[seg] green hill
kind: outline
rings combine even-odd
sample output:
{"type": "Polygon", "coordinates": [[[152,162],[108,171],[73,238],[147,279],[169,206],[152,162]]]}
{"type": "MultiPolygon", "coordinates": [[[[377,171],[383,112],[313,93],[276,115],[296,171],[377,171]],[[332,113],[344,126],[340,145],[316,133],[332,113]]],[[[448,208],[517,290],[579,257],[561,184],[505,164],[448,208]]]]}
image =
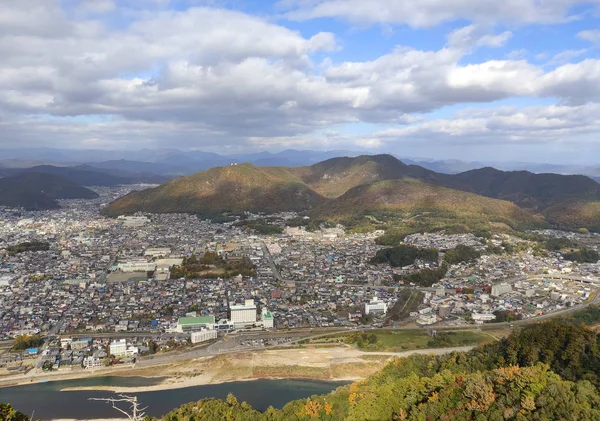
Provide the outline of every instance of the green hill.
{"type": "Polygon", "coordinates": [[[59,207],[56,199],[90,199],[97,198],[98,194],[63,177],[50,174],[46,174],[31,172],[4,178],[0,178],[0,205],[11,207],[22,207],[29,210],[40,210],[55,209],[59,207]]]}
{"type": "Polygon", "coordinates": [[[250,211],[259,212],[304,211],[322,203],[326,200],[315,192],[300,179],[284,167],[259,167],[249,164],[242,164],[223,167],[218,167],[186,177],[181,177],[155,188],[131,193],[110,204],[102,213],[112,216],[133,213],[140,211],[161,213],[184,212],[204,214],[227,211],[236,212],[250,211]]]}
{"type": "Polygon", "coordinates": [[[542,218],[520,208],[512,203],[447,188],[408,178],[397,180],[388,180],[353,188],[341,196],[316,209],[311,213],[314,217],[339,222],[348,226],[370,229],[391,229],[412,232],[435,229],[449,229],[454,228],[462,231],[500,229],[516,229],[543,225],[542,218]]]}

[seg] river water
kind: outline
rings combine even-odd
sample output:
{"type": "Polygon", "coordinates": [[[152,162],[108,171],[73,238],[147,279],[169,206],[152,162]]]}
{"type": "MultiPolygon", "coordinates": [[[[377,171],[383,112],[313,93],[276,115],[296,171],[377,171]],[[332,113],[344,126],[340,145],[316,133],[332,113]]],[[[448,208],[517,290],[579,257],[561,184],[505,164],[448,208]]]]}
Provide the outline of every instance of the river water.
{"type": "MultiPolygon", "coordinates": [[[[139,377],[101,377],[86,379],[50,382],[4,388],[0,388],[0,402],[9,403],[16,409],[39,420],[66,419],[118,418],[122,415],[106,403],[99,401],[89,401],[88,398],[114,397],[115,393],[104,391],[59,391],[65,388],[87,386],[111,386],[134,387],[150,386],[162,380],[139,377]]],[[[135,393],[143,408],[148,407],[145,411],[147,415],[158,417],[185,403],[211,397],[224,399],[228,393],[233,393],[240,402],[246,401],[256,409],[263,411],[270,406],[280,408],[290,401],[314,395],[327,393],[348,382],[333,382],[306,380],[286,379],[284,380],[260,380],[199,386],[169,390],[135,393]]]]}

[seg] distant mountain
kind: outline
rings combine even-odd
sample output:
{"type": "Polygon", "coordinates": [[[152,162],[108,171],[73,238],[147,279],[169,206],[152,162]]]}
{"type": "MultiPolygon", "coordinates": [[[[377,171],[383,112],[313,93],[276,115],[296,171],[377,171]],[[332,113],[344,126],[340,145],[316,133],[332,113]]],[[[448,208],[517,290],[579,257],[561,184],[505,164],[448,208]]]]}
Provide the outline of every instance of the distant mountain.
{"type": "Polygon", "coordinates": [[[55,199],[91,199],[99,197],[96,193],[63,177],[45,173],[27,172],[0,179],[0,206],[21,207],[31,210],[38,210],[55,209],[59,207],[55,199]]]}
{"type": "Polygon", "coordinates": [[[153,212],[184,212],[209,214],[226,211],[239,212],[248,210],[256,212],[301,211],[312,208],[324,202],[324,198],[314,191],[285,167],[257,167],[250,164],[241,164],[215,168],[186,177],[181,177],[155,188],[131,193],[110,204],[102,213],[113,216],[140,211],[153,212]]]}
{"type": "MultiPolygon", "coordinates": [[[[251,163],[258,166],[307,166],[333,158],[342,156],[357,157],[361,152],[343,150],[323,151],[290,149],[279,152],[264,152],[224,155],[211,152],[170,149],[115,150],[77,150],[46,148],[19,149],[0,149],[0,167],[30,167],[39,165],[72,166],[84,164],[93,165],[113,161],[127,161],[131,163],[150,163],[159,164],[149,173],[164,175],[187,175],[214,167],[228,165],[234,163],[251,163]]],[[[396,155],[406,165],[417,165],[435,172],[447,174],[455,174],[475,169],[490,167],[506,171],[528,171],[536,173],[579,174],[594,177],[600,177],[600,167],[564,164],[549,164],[526,162],[510,162],[492,161],[478,162],[449,159],[440,160],[396,155]]],[[[119,168],[129,172],[141,172],[125,168],[119,168]]]]}
{"type": "Polygon", "coordinates": [[[170,177],[159,176],[152,174],[134,174],[108,169],[104,169],[87,166],[65,167],[61,167],[46,165],[41,165],[28,168],[0,168],[0,176],[8,177],[19,174],[32,173],[41,173],[57,175],[79,184],[87,186],[114,186],[126,184],[145,183],[159,184],[168,181],[170,177]]]}
{"type": "Polygon", "coordinates": [[[100,162],[89,162],[84,165],[91,168],[106,170],[114,170],[131,173],[162,174],[172,172],[177,172],[177,166],[166,164],[162,164],[121,159],[119,160],[112,160],[100,162]]]}
{"type": "Polygon", "coordinates": [[[346,151],[311,151],[287,150],[275,153],[265,152],[246,154],[221,155],[215,153],[200,151],[185,151],[174,149],[160,149],[154,150],[146,149],[135,151],[77,150],[56,149],[48,148],[0,150],[0,168],[7,167],[17,167],[22,168],[50,164],[56,166],[75,166],[83,164],[99,168],[111,168],[134,173],[139,172],[163,175],[188,175],[218,166],[224,166],[236,163],[251,163],[258,166],[307,166],[336,156],[357,156],[358,152],[346,151]],[[147,164],[154,164],[151,168],[147,164]]]}
{"type": "Polygon", "coordinates": [[[483,168],[454,175],[438,177],[437,182],[445,186],[486,196],[510,201],[522,207],[533,210],[540,211],[549,206],[574,198],[581,198],[600,199],[600,185],[586,176],[575,175],[537,174],[525,171],[514,171],[506,172],[491,168],[483,168]]]}

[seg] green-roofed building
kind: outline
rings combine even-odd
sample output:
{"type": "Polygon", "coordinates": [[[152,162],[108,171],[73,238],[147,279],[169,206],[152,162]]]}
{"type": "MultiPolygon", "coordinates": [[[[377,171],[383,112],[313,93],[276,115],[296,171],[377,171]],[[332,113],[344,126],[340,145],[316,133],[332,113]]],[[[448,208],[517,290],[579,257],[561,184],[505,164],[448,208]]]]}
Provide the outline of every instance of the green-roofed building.
{"type": "Polygon", "coordinates": [[[214,329],[215,321],[214,316],[205,316],[203,317],[183,317],[178,319],[177,326],[177,332],[184,333],[202,330],[203,329],[214,329]]]}

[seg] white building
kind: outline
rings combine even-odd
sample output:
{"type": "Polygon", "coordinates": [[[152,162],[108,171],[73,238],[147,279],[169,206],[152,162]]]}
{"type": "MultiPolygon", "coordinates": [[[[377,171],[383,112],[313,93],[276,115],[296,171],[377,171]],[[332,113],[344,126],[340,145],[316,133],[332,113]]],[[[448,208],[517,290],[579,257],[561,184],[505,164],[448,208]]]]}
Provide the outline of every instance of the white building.
{"type": "Polygon", "coordinates": [[[218,334],[216,330],[199,330],[201,331],[196,331],[191,333],[191,342],[194,344],[204,342],[209,340],[216,339],[218,334]]]}
{"type": "Polygon", "coordinates": [[[103,366],[103,360],[99,358],[92,356],[88,356],[83,359],[83,367],[86,368],[93,368],[103,366]]]}
{"type": "Polygon", "coordinates": [[[231,320],[237,328],[239,327],[243,327],[255,324],[257,320],[257,309],[253,299],[246,299],[244,305],[234,305],[230,307],[231,320]]]}
{"type": "Polygon", "coordinates": [[[481,324],[487,321],[491,321],[495,319],[496,317],[494,314],[490,313],[472,313],[471,317],[472,317],[473,321],[478,324],[481,324]]]}
{"type": "Polygon", "coordinates": [[[118,264],[117,268],[123,272],[127,273],[136,272],[141,272],[156,271],[156,262],[147,262],[144,260],[139,261],[131,261],[120,263],[118,264]]]}
{"type": "Polygon", "coordinates": [[[118,339],[111,342],[109,346],[109,350],[110,354],[116,357],[129,356],[137,355],[139,352],[138,348],[127,344],[126,339],[118,339]]]}
{"type": "Polygon", "coordinates": [[[270,329],[274,328],[274,319],[272,313],[270,313],[267,309],[263,307],[261,317],[262,323],[264,328],[266,329],[270,329]]]}
{"type": "Polygon", "coordinates": [[[512,285],[511,285],[507,283],[502,283],[494,285],[493,284],[491,291],[491,295],[497,297],[507,293],[512,292],[512,285]]]}
{"type": "Polygon", "coordinates": [[[127,346],[126,339],[117,339],[119,340],[114,340],[110,343],[109,347],[109,351],[111,355],[117,356],[121,356],[126,355],[127,346]]]}
{"type": "Polygon", "coordinates": [[[383,314],[387,313],[388,307],[387,303],[380,300],[375,296],[372,300],[364,305],[364,311],[365,315],[374,314],[383,314]]]}

